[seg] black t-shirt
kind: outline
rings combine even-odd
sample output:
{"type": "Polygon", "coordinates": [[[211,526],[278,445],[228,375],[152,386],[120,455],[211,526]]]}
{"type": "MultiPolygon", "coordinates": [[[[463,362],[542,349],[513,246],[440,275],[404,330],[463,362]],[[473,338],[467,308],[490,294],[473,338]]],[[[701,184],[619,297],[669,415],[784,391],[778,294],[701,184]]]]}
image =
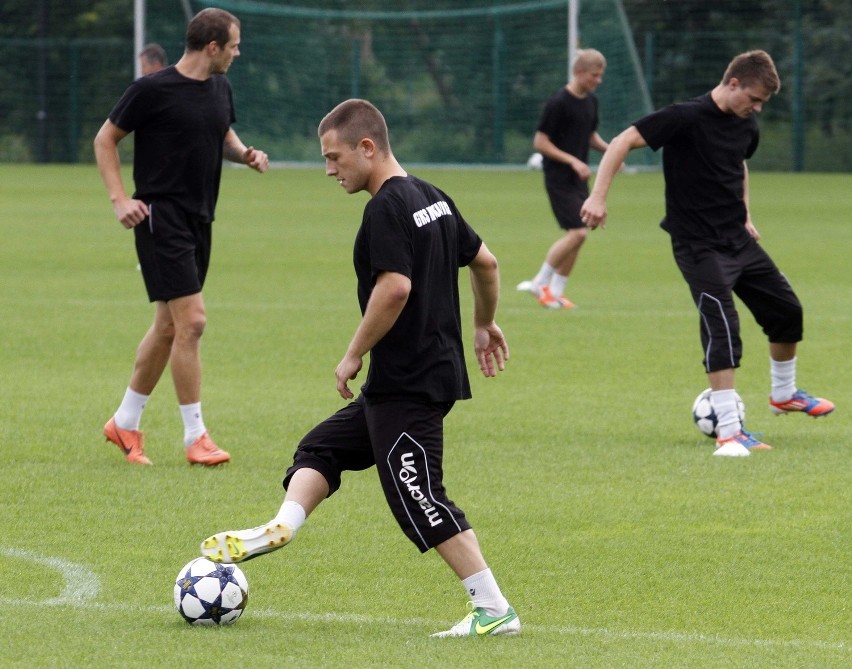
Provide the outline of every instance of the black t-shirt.
{"type": "MultiPolygon", "coordinates": [[[[574,156],[583,162],[588,164],[588,159],[591,135],[598,129],[598,100],[592,93],[580,99],[563,87],[547,100],[538,125],[537,130],[544,134],[560,149],[574,156]]],[[[586,187],[586,181],[580,179],[576,172],[568,164],[550,159],[545,156],[542,160],[546,183],[561,186],[577,186],[586,187]]]]}
{"type": "Polygon", "coordinates": [[[377,276],[386,270],[404,275],[411,280],[411,291],[407,302],[394,326],[372,349],[367,379],[361,393],[372,399],[405,397],[437,402],[444,402],[470,398],[471,394],[463,350],[458,285],[458,268],[468,265],[478,253],[483,242],[461,215],[450,198],[431,184],[410,175],[406,177],[393,177],[386,181],[365,207],[362,223],[355,240],[353,257],[358,284],[358,298],[363,315],[377,276]]]}
{"type": "Polygon", "coordinates": [[[134,133],[134,164],[135,198],[149,201],[155,198],[168,198],[174,200],[186,211],[208,221],[213,221],[217,201],[222,167],[224,137],[235,119],[230,82],[224,75],[214,75],[204,81],[186,78],[172,66],[161,71],[138,79],[129,86],[110,114],[109,119],[122,130],[134,133]]]}
{"type": "Polygon", "coordinates": [[[753,155],[759,143],[758,125],[753,115],[746,118],[720,111],[709,93],[686,102],[670,105],[640,119],[633,124],[654,152],[662,146],[665,182],[666,216],[660,225],[675,239],[686,242],[702,242],[718,248],[741,248],[750,238],[745,228],[746,210],[744,199],[744,161],[753,155]]]}

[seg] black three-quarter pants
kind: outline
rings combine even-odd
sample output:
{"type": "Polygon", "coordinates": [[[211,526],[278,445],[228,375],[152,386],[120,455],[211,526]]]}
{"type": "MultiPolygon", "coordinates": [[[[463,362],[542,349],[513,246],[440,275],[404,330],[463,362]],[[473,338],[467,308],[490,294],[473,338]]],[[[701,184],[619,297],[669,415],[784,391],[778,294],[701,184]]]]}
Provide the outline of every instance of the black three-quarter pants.
{"type": "Polygon", "coordinates": [[[689,286],[700,316],[701,341],[704,353],[704,367],[707,372],[739,367],[742,354],[742,342],[740,336],[740,323],[733,296],[737,296],[747,306],[771,343],[795,343],[801,341],[803,333],[803,317],[802,306],[786,278],[758,243],[752,239],[744,248],[735,251],[714,249],[703,245],[691,244],[672,240],[675,261],[689,286]]]}
{"type": "Polygon", "coordinates": [[[433,403],[408,400],[370,401],[363,395],[312,429],[300,442],[295,453],[293,465],[287,470],[283,484],[287,488],[291,478],[298,469],[310,468],[322,473],[329,485],[329,496],[340,488],[342,472],[365,470],[375,465],[388,504],[403,532],[423,552],[470,528],[463,512],[448,498],[442,481],[443,419],[452,407],[452,403],[433,403]]]}

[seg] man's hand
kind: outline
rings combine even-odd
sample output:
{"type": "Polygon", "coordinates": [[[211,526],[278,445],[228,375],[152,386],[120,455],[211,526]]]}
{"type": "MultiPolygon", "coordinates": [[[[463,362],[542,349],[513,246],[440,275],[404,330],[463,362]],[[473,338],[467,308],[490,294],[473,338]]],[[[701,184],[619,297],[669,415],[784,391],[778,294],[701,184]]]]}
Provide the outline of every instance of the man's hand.
{"type": "Polygon", "coordinates": [[[126,229],[131,229],[143,221],[149,214],[149,209],[146,203],[142,201],[125,197],[117,200],[113,203],[114,211],[117,218],[126,229]]]}
{"type": "Polygon", "coordinates": [[[343,399],[351,399],[355,396],[348,387],[348,381],[355,379],[362,366],[362,359],[358,357],[347,354],[340,362],[335,370],[335,374],[337,382],[337,391],[343,399]]]}
{"type": "Polygon", "coordinates": [[[588,227],[594,229],[598,227],[604,228],[607,215],[606,200],[593,194],[585,200],[580,211],[581,221],[588,227]]]}
{"type": "Polygon", "coordinates": [[[745,228],[748,233],[752,239],[756,241],[760,240],[760,235],[758,231],[752,222],[750,217],[748,217],[745,224],[745,228]]]}
{"type": "Polygon", "coordinates": [[[474,344],[476,357],[478,361],[480,369],[485,377],[495,377],[497,372],[505,370],[505,363],[509,358],[509,351],[507,343],[501,329],[497,324],[493,322],[487,326],[476,327],[474,344]]]}
{"type": "Polygon", "coordinates": [[[269,162],[268,155],[264,152],[256,149],[250,146],[245,151],[243,156],[245,164],[260,173],[265,172],[269,166],[269,162]]]}

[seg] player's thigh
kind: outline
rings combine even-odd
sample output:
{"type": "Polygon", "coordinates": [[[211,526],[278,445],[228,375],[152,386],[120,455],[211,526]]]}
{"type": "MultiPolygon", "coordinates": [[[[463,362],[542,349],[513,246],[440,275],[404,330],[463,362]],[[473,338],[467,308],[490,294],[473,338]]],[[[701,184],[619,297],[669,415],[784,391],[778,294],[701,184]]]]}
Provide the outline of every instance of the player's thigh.
{"type": "Polygon", "coordinates": [[[581,229],[586,230],[586,225],[581,221],[580,210],[588,194],[588,190],[571,189],[560,187],[555,187],[548,185],[546,188],[552,211],[559,227],[564,230],[581,229]]]}
{"type": "Polygon", "coordinates": [[[672,245],[674,258],[677,265],[692,294],[694,300],[697,306],[703,296],[709,296],[722,301],[732,301],[732,291],[739,275],[738,266],[725,254],[711,248],[691,245],[673,241],[672,245]]]}
{"type": "Polygon", "coordinates": [[[362,398],[358,398],[313,428],[300,440],[294,458],[294,462],[285,475],[284,486],[286,488],[290,478],[299,468],[310,468],[319,471],[326,479],[329,485],[329,496],[340,487],[342,471],[358,471],[367,469],[375,464],[370,436],[365,417],[362,398]]]}

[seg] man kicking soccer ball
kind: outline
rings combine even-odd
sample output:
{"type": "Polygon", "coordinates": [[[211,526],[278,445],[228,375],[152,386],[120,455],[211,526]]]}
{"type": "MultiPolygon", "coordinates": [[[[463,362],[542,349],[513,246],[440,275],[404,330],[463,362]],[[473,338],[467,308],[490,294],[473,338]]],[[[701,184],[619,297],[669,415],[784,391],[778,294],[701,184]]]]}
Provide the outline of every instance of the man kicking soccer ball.
{"type": "Polygon", "coordinates": [[[606,198],[615,175],[630,150],[648,146],[654,150],[663,149],[666,213],[661,225],[670,235],[675,260],[689,287],[700,316],[700,332],[705,368],[711,389],[710,402],[718,419],[716,456],[736,457],[771,448],[743,428],[734,383],[743,351],[735,294],[749,309],[769,340],[771,387],[768,407],[777,415],[798,412],[818,418],[834,411],[834,403],[807,393],[796,385],[796,346],[803,336],[803,309],[790,284],[758,242],[760,237],[749,212],[749,182],[746,161],[755,153],[760,138],[756,116],[781,84],[772,58],[765,51],[755,50],[738,55],[730,62],[720,83],[706,94],[686,102],[670,105],[643,117],[613,139],[602,160],[593,190],[581,209],[582,221],[591,228],[604,227],[607,215],[606,198]]]}
{"type": "Polygon", "coordinates": [[[432,636],[449,637],[519,634],[520,623],[483,558],[477,538],[461,509],[450,500],[442,483],[443,419],[457,400],[471,397],[463,351],[458,286],[458,268],[469,267],[474,297],[474,349],[481,371],[488,378],[503,370],[509,355],[507,343],[495,320],[499,288],[498,262],[446,195],[430,184],[406,173],[391,152],[386,123],[380,111],[367,101],[354,99],[341,103],[322,120],[318,131],[327,172],[349,193],[367,191],[370,195],[355,242],[354,260],[362,319],[336,371],[337,391],[345,400],[355,397],[347,385],[362,368],[363,357],[370,352],[370,368],[359,397],[309,432],[301,441],[284,479],[286,498],[274,520],[253,529],[222,532],[202,541],[201,554],[217,562],[240,562],[277,549],[289,543],[311,512],[340,487],[342,471],[364,470],[375,465],[388,504],[403,532],[423,553],[434,547],[462,582],[472,599],[470,613],[454,627],[432,636]]]}

